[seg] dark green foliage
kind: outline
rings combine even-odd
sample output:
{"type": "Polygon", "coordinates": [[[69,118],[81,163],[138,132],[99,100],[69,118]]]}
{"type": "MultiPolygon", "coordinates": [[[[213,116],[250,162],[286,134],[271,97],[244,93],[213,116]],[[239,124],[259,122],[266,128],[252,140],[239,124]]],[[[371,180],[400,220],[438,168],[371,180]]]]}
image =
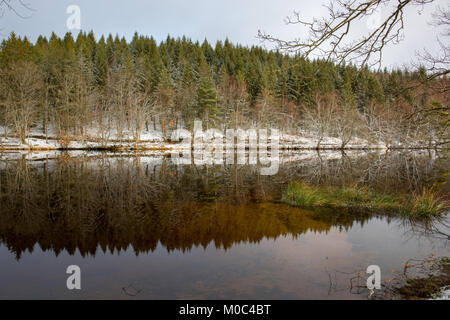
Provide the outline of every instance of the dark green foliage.
{"type": "Polygon", "coordinates": [[[217,106],[218,100],[218,94],[215,85],[214,80],[212,79],[208,65],[207,66],[205,62],[201,69],[201,74],[197,92],[197,116],[207,121],[207,125],[218,120],[218,117],[221,113],[217,106]]]}
{"type": "MultiPolygon", "coordinates": [[[[240,88],[223,88],[219,85],[224,76],[239,79],[239,85],[245,90],[246,110],[239,109],[239,114],[246,115],[253,114],[258,100],[263,95],[270,98],[272,112],[279,114],[292,113],[313,106],[319,95],[327,95],[336,92],[346,105],[356,107],[363,112],[373,102],[383,104],[399,98],[412,104],[413,96],[410,91],[404,89],[406,80],[419,80],[425,77],[424,70],[417,72],[395,70],[391,72],[375,73],[366,68],[359,70],[352,65],[337,66],[330,62],[319,60],[310,61],[298,56],[286,55],[276,51],[268,51],[258,47],[247,47],[232,44],[228,39],[212,45],[206,40],[201,43],[192,41],[185,37],[175,39],[169,36],[159,44],[151,37],[135,34],[130,42],[122,37],[110,35],[96,39],[93,32],[81,32],[75,38],[68,32],[62,39],[53,33],[49,39],[40,36],[34,45],[26,39],[18,37],[13,33],[0,44],[0,67],[5,67],[14,62],[24,60],[36,63],[43,73],[46,87],[45,94],[45,110],[51,113],[51,107],[57,105],[58,93],[61,89],[61,81],[67,72],[71,72],[80,65],[87,69],[80,72],[94,74],[96,91],[105,95],[108,78],[123,67],[136,78],[139,90],[153,100],[152,95],[158,95],[159,100],[168,100],[162,105],[171,105],[167,95],[173,92],[179,96],[174,97],[177,115],[182,114],[185,120],[198,116],[218,124],[226,119],[226,110],[222,107],[218,107],[218,97],[224,97],[224,90],[235,97],[240,88]],[[189,102],[194,100],[196,95],[196,104],[189,102]]],[[[425,97],[423,103],[427,104],[425,97]]]]}

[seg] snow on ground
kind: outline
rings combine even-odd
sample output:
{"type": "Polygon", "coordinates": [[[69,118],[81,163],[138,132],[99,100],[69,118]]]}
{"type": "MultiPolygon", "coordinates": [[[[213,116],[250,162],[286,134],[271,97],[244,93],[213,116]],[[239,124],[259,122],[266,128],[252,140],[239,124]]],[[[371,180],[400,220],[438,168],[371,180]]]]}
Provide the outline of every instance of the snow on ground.
{"type": "MultiPolygon", "coordinates": [[[[17,137],[4,138],[4,128],[0,126],[0,150],[50,150],[65,149],[69,150],[100,149],[116,148],[122,150],[168,150],[181,151],[191,148],[185,143],[172,143],[164,140],[160,131],[155,130],[143,131],[138,142],[136,143],[133,133],[128,131],[124,131],[120,134],[115,130],[102,134],[97,128],[90,128],[86,129],[86,134],[87,138],[80,138],[74,137],[61,141],[54,130],[49,127],[47,140],[42,128],[34,128],[30,131],[29,136],[23,144],[17,137]],[[105,141],[102,142],[101,136],[106,137],[105,141]]],[[[279,148],[288,150],[295,149],[315,149],[318,143],[317,138],[306,132],[298,131],[297,135],[281,133],[279,137],[279,148]]],[[[344,149],[387,149],[385,144],[381,142],[372,143],[362,138],[354,137],[345,145],[344,149]]],[[[341,139],[334,137],[324,137],[320,142],[320,149],[340,149],[342,145],[341,139]]],[[[203,145],[196,149],[211,148],[213,149],[219,147],[214,142],[215,137],[209,139],[206,137],[203,145]]],[[[426,147],[430,144],[424,141],[416,141],[415,143],[407,146],[398,143],[393,145],[400,147],[426,147]]],[[[242,145],[235,146],[242,149],[242,145]]]]}
{"type": "Polygon", "coordinates": [[[434,295],[433,296],[430,300],[450,300],[450,286],[447,286],[440,288],[440,291],[434,295]]]}

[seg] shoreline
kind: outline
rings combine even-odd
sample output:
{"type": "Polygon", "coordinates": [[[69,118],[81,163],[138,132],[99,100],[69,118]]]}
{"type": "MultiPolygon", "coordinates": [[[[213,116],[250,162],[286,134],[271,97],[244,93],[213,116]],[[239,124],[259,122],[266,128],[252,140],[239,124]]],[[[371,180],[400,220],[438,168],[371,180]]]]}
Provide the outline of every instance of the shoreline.
{"type": "MultiPolygon", "coordinates": [[[[62,146],[58,139],[49,139],[53,143],[48,143],[39,139],[32,139],[37,141],[30,141],[24,144],[18,142],[16,138],[12,138],[17,141],[8,142],[0,140],[0,152],[9,151],[108,151],[112,152],[117,151],[172,151],[176,152],[200,150],[208,149],[212,151],[216,149],[213,143],[204,142],[202,147],[192,143],[190,146],[182,143],[175,143],[168,141],[161,142],[147,141],[141,141],[137,143],[126,141],[119,142],[113,141],[109,141],[105,144],[101,144],[95,141],[80,141],[74,140],[69,143],[69,146],[62,146]]],[[[348,146],[342,147],[337,144],[323,144],[323,146],[317,147],[310,144],[301,144],[289,142],[280,142],[278,147],[280,151],[294,151],[298,150],[313,151],[338,151],[353,150],[357,151],[384,150],[431,150],[442,151],[449,150],[449,147],[439,146],[420,145],[404,146],[384,146],[375,144],[371,145],[363,144],[349,144],[348,146]]],[[[245,146],[234,144],[233,150],[251,150],[247,144],[245,146]]],[[[267,152],[271,150],[270,145],[265,145],[267,152]]],[[[226,145],[224,142],[223,148],[226,152],[226,145]]]]}
{"type": "Polygon", "coordinates": [[[258,134],[258,130],[242,130],[231,133],[235,136],[235,141],[229,141],[228,133],[217,135],[213,128],[203,132],[200,121],[195,121],[193,132],[182,129],[177,129],[168,136],[164,136],[158,128],[143,130],[137,137],[135,132],[127,130],[120,134],[115,131],[100,132],[98,128],[94,127],[87,128],[85,135],[72,135],[61,137],[55,129],[49,127],[47,131],[40,127],[33,127],[25,138],[21,139],[18,135],[12,132],[9,136],[4,127],[0,125],[0,152],[11,151],[111,151],[144,151],[183,152],[201,150],[212,151],[225,150],[232,146],[233,150],[248,150],[257,149],[270,150],[273,146],[281,151],[310,150],[329,150],[333,151],[356,150],[444,150],[449,150],[448,146],[437,140],[410,140],[406,141],[375,139],[355,135],[347,139],[327,135],[317,136],[311,132],[298,129],[295,133],[275,130],[275,139],[265,131],[258,134]]]}
{"type": "MultiPolygon", "coordinates": [[[[213,137],[207,138],[198,144],[193,139],[188,141],[175,141],[151,134],[147,134],[146,138],[137,141],[128,137],[121,139],[114,139],[104,140],[91,136],[86,139],[80,137],[58,138],[54,136],[46,137],[37,132],[25,139],[25,144],[16,136],[4,137],[0,135],[0,152],[11,151],[115,151],[149,151],[176,152],[202,150],[207,150],[211,151],[219,149],[227,150],[227,141],[222,142],[213,137]]],[[[319,139],[309,134],[293,135],[281,134],[277,143],[279,151],[312,150],[330,150],[334,151],[357,150],[449,150],[445,144],[433,143],[426,141],[419,141],[411,143],[405,143],[394,141],[388,144],[381,141],[370,141],[362,138],[356,137],[343,145],[342,140],[335,137],[324,137],[319,139]]],[[[249,141],[244,142],[233,142],[233,150],[250,150],[249,141]]],[[[270,137],[266,143],[257,142],[253,148],[271,150],[270,137]]]]}
{"type": "MultiPolygon", "coordinates": [[[[129,151],[183,151],[189,150],[193,151],[195,147],[187,148],[184,146],[175,147],[167,146],[139,146],[137,147],[121,145],[116,146],[100,147],[35,147],[31,146],[25,147],[4,147],[0,146],[0,152],[9,151],[27,151],[31,152],[36,151],[108,151],[112,152],[129,151]]],[[[383,150],[436,150],[441,151],[448,150],[448,148],[436,147],[392,147],[346,147],[342,148],[338,147],[322,147],[318,148],[308,147],[298,147],[280,146],[279,150],[284,151],[298,151],[302,150],[307,151],[344,151],[349,150],[360,151],[383,150]]],[[[250,150],[246,147],[239,150],[250,150]]],[[[234,148],[235,151],[238,148],[234,148]]]]}

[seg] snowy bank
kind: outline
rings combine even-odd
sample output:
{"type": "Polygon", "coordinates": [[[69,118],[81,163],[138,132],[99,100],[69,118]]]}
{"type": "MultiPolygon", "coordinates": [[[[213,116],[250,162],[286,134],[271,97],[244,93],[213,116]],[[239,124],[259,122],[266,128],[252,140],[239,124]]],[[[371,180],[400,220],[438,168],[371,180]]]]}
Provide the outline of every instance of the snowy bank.
{"type": "MultiPolygon", "coordinates": [[[[46,136],[41,128],[35,128],[31,130],[24,144],[19,138],[12,136],[5,137],[4,128],[0,127],[0,150],[131,150],[180,151],[192,148],[202,149],[203,147],[212,148],[218,148],[220,143],[226,147],[226,137],[218,140],[216,136],[211,137],[207,135],[203,137],[203,146],[197,144],[198,140],[192,139],[188,143],[185,141],[172,141],[163,138],[162,134],[158,131],[144,131],[140,134],[138,140],[132,132],[125,131],[119,134],[113,131],[106,133],[92,128],[86,130],[86,135],[82,137],[69,137],[59,138],[53,129],[49,129],[46,136]]],[[[380,149],[384,150],[389,149],[428,148],[429,144],[419,141],[412,144],[406,145],[399,143],[391,143],[389,148],[384,142],[371,142],[365,139],[354,137],[344,145],[340,139],[335,137],[323,137],[318,142],[318,138],[306,132],[299,131],[296,135],[280,132],[278,138],[278,146],[280,150],[321,149],[380,149]]],[[[245,147],[241,144],[234,146],[240,148],[245,147]]],[[[257,145],[261,148],[261,140],[257,145]]],[[[246,142],[248,148],[249,137],[246,142]]]]}

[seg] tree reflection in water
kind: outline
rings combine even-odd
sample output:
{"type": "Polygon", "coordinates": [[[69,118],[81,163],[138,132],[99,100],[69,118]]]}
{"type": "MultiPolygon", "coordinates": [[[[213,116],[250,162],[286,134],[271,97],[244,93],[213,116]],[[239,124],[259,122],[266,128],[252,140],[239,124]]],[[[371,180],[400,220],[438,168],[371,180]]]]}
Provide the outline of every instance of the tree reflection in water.
{"type": "Polygon", "coordinates": [[[60,154],[57,158],[35,160],[13,159],[7,154],[1,155],[0,168],[0,239],[18,259],[27,250],[31,252],[37,243],[44,250],[53,250],[57,256],[63,249],[72,254],[78,249],[82,255],[95,255],[98,250],[120,251],[132,246],[137,254],[154,250],[159,242],[169,251],[177,249],[188,250],[194,246],[206,246],[213,242],[217,248],[226,249],[239,242],[258,242],[265,238],[276,238],[282,235],[300,236],[307,231],[327,232],[333,225],[348,229],[355,223],[363,223],[374,214],[327,210],[316,212],[291,207],[277,202],[289,181],[300,179],[310,184],[331,186],[362,185],[389,192],[412,192],[432,183],[442,183],[444,192],[448,186],[445,174],[446,156],[439,154],[424,152],[391,152],[385,153],[371,152],[347,154],[336,152],[304,152],[283,154],[278,174],[274,176],[261,176],[257,166],[243,165],[215,166],[175,165],[169,157],[144,155],[92,154],[76,157],[60,154]]]}

